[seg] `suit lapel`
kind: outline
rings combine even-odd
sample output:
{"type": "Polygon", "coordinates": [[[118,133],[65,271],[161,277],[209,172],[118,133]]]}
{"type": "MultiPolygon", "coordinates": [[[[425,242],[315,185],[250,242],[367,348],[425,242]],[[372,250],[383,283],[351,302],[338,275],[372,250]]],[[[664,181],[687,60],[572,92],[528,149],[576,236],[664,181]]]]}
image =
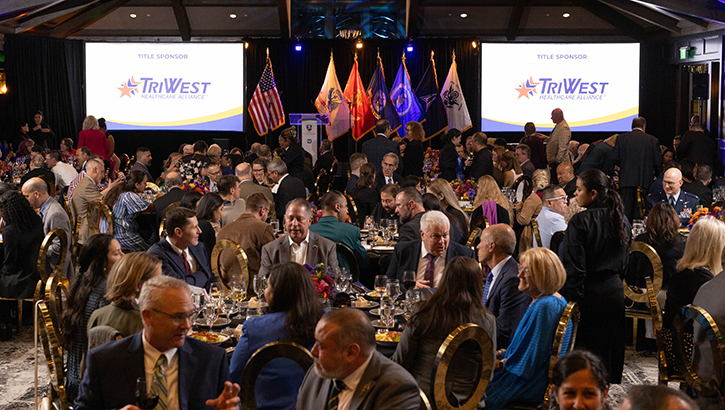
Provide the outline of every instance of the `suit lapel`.
{"type": "Polygon", "coordinates": [[[321,262],[323,262],[322,258],[318,258],[319,251],[319,247],[317,237],[314,233],[310,231],[309,234],[309,245],[308,243],[306,262],[309,265],[314,266],[321,262]]]}
{"type": "Polygon", "coordinates": [[[179,354],[178,363],[179,390],[178,392],[179,402],[179,408],[183,410],[188,407],[188,397],[193,388],[192,381],[198,359],[193,355],[191,347],[185,343],[182,347],[178,349],[177,354],[179,354]]]}
{"type": "Polygon", "coordinates": [[[376,356],[380,353],[374,352],[372,358],[363,374],[359,383],[353,395],[349,406],[349,410],[357,410],[370,392],[374,389],[375,383],[375,379],[379,376],[380,368],[379,358],[376,356]]]}
{"type": "Polygon", "coordinates": [[[487,300],[487,304],[492,300],[491,296],[494,295],[500,285],[504,280],[504,275],[508,272],[509,264],[512,263],[516,263],[512,256],[503,266],[491,289],[489,289],[487,300]]]}
{"type": "Polygon", "coordinates": [[[162,244],[162,245],[170,257],[169,261],[175,265],[173,269],[177,272],[186,272],[186,269],[180,256],[176,253],[168,242],[166,238],[164,238],[162,244]]]}
{"type": "Polygon", "coordinates": [[[329,395],[332,387],[332,379],[328,379],[324,378],[325,379],[321,379],[321,386],[317,397],[315,409],[326,409],[327,407],[329,395]]]}
{"type": "Polygon", "coordinates": [[[291,261],[291,250],[289,242],[289,238],[287,234],[278,239],[280,240],[279,247],[279,253],[280,251],[279,260],[280,263],[286,263],[291,261]]]}

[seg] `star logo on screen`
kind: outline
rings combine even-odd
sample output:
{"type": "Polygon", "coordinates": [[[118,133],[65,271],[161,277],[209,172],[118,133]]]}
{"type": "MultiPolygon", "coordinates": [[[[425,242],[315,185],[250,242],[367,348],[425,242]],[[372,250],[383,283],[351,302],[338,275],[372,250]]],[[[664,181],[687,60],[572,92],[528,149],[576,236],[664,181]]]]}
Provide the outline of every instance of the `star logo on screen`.
{"type": "Polygon", "coordinates": [[[121,87],[117,87],[121,92],[121,94],[120,99],[124,96],[128,96],[130,99],[132,95],[136,95],[136,87],[141,83],[135,81],[133,75],[130,80],[128,80],[124,83],[122,83],[121,87]]]}
{"type": "Polygon", "coordinates": [[[514,89],[519,92],[518,98],[525,97],[529,100],[529,96],[533,96],[536,92],[536,88],[541,82],[534,82],[532,77],[521,84],[519,87],[514,89]]]}

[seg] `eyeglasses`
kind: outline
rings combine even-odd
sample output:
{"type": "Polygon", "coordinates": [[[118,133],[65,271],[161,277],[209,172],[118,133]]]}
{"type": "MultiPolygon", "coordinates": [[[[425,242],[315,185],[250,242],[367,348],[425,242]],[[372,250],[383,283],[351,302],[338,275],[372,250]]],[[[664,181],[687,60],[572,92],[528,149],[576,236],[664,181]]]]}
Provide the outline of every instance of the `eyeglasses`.
{"type": "Polygon", "coordinates": [[[160,313],[171,318],[174,323],[178,325],[179,324],[186,322],[188,320],[190,321],[195,313],[196,312],[187,313],[169,314],[165,312],[152,308],[150,310],[160,313]]]}
{"type": "Polygon", "coordinates": [[[564,200],[568,197],[565,195],[563,196],[561,196],[553,198],[548,199],[548,201],[554,202],[560,200],[564,200]]]}
{"type": "Polygon", "coordinates": [[[520,264],[518,264],[518,271],[519,273],[524,272],[526,274],[530,274],[530,271],[522,265],[520,264]]]}

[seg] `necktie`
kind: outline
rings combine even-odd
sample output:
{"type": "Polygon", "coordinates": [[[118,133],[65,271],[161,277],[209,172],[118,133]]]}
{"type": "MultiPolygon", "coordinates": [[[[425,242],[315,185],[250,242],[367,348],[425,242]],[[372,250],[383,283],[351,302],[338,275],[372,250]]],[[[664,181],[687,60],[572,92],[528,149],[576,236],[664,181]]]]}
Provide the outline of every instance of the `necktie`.
{"type": "Polygon", "coordinates": [[[326,410],[336,410],[338,407],[340,395],[341,393],[346,387],[342,380],[333,380],[333,387],[330,394],[330,398],[327,405],[326,410]]]}
{"type": "Polygon", "coordinates": [[[168,403],[167,381],[165,373],[165,366],[167,363],[167,355],[161,354],[155,364],[154,371],[155,380],[152,384],[152,390],[158,394],[159,400],[154,410],[166,410],[168,403]]]}
{"type": "Polygon", "coordinates": [[[434,285],[435,257],[431,254],[430,253],[426,255],[428,259],[424,276],[424,280],[428,281],[428,286],[433,287],[434,285]]]}
{"type": "Polygon", "coordinates": [[[191,269],[191,267],[188,261],[186,252],[183,250],[182,249],[181,256],[181,257],[183,261],[187,276],[192,274],[191,269]]]}
{"type": "Polygon", "coordinates": [[[387,184],[392,184],[393,182],[391,177],[387,177],[387,184]]]}
{"type": "Polygon", "coordinates": [[[669,202],[671,206],[675,207],[676,204],[674,196],[670,196],[669,198],[669,202]]]}
{"type": "Polygon", "coordinates": [[[483,300],[484,304],[486,303],[489,290],[491,285],[493,281],[493,274],[489,273],[486,280],[483,293],[483,300]]]}

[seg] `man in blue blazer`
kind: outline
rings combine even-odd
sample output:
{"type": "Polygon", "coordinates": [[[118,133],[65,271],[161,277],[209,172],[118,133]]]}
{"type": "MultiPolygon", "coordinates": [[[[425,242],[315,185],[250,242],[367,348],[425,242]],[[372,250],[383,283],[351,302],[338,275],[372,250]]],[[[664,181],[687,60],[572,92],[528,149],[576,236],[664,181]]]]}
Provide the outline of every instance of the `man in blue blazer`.
{"type": "Polygon", "coordinates": [[[389,120],[382,119],[376,122],[375,129],[376,137],[363,143],[362,148],[362,153],[366,154],[368,163],[370,163],[374,165],[378,171],[382,171],[381,164],[385,155],[389,153],[393,153],[400,159],[400,149],[398,144],[389,139],[391,131],[389,120]]]}
{"type": "Polygon", "coordinates": [[[455,256],[475,257],[474,251],[459,244],[450,241],[449,231],[450,223],[446,215],[439,211],[427,211],[420,220],[420,240],[401,242],[396,245],[391,261],[386,274],[391,279],[399,279],[402,285],[404,271],[409,270],[416,272],[416,288],[422,288],[437,287],[443,276],[443,272],[447,263],[455,256]]]}
{"type": "Polygon", "coordinates": [[[483,303],[496,318],[496,347],[505,349],[510,343],[516,329],[531,301],[530,297],[518,289],[519,280],[518,275],[518,262],[512,257],[516,244],[515,232],[508,224],[497,224],[488,227],[483,231],[478,249],[478,259],[480,263],[490,269],[484,287],[483,303]]]}
{"type": "Polygon", "coordinates": [[[683,183],[682,174],[678,168],[670,168],[664,173],[663,182],[663,186],[664,192],[651,192],[647,195],[646,206],[647,214],[658,202],[666,202],[672,205],[677,213],[681,223],[682,228],[687,226],[690,218],[697,210],[700,200],[697,196],[682,190],[681,187],[683,183]]]}
{"type": "Polygon", "coordinates": [[[186,337],[191,327],[191,318],[194,311],[188,286],[183,281],[165,276],[151,278],[144,285],[138,302],[145,328],[137,334],[93,348],[87,355],[85,372],[74,408],[80,410],[120,408],[136,404],[135,392],[138,378],[145,379],[147,392],[157,393],[167,408],[185,409],[238,409],[240,386],[229,382],[228,362],[225,351],[218,347],[186,337]]]}
{"type": "MultiPolygon", "coordinates": [[[[338,190],[331,190],[323,196],[320,202],[320,207],[322,210],[322,216],[317,223],[310,225],[309,230],[319,235],[336,243],[341,243],[347,246],[354,254],[360,269],[366,268],[369,264],[369,256],[361,242],[360,229],[355,226],[344,222],[348,214],[346,198],[338,190]]],[[[341,259],[338,254],[338,262],[340,266],[345,268],[350,272],[348,261],[341,259]]]]}
{"type": "Polygon", "coordinates": [[[206,251],[204,244],[199,242],[198,238],[201,231],[194,211],[187,208],[179,207],[168,212],[166,218],[167,237],[162,239],[151,247],[148,252],[158,257],[162,262],[162,269],[163,275],[171,276],[183,280],[190,285],[208,289],[214,277],[210,264],[210,258],[206,251]]]}

